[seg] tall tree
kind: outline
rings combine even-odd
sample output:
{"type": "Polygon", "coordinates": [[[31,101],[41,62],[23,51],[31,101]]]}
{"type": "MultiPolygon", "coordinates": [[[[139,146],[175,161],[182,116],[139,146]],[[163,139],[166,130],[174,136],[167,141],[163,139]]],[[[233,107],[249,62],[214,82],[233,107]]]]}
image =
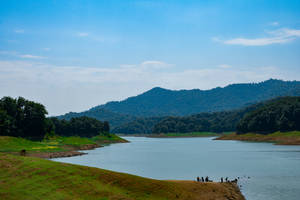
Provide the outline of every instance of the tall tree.
{"type": "Polygon", "coordinates": [[[22,137],[35,140],[39,140],[43,139],[43,138],[46,133],[47,126],[47,122],[46,116],[47,112],[45,108],[42,104],[36,103],[32,101],[27,100],[21,97],[14,99],[10,97],[3,97],[0,101],[0,123],[1,135],[6,135],[13,136],[22,137]]]}

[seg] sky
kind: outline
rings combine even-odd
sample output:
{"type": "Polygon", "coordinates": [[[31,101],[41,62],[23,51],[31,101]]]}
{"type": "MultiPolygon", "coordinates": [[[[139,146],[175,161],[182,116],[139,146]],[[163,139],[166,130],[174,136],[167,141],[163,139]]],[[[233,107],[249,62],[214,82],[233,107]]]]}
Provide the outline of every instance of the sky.
{"type": "Polygon", "coordinates": [[[173,90],[198,88],[204,90],[235,83],[259,82],[272,78],[286,80],[300,80],[300,0],[209,0],[205,1],[193,0],[86,0],[0,0],[0,99],[4,96],[23,97],[44,104],[50,115],[59,115],[70,111],[79,112],[109,101],[120,100],[137,95],[157,86],[173,90]]]}

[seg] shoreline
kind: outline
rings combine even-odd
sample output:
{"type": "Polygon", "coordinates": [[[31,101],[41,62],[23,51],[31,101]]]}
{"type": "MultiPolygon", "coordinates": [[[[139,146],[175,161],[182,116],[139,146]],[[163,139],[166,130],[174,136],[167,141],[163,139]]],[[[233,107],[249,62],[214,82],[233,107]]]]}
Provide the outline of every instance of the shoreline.
{"type": "Polygon", "coordinates": [[[104,147],[105,145],[109,145],[117,143],[127,143],[130,141],[125,140],[122,140],[118,141],[104,141],[100,144],[90,144],[84,145],[77,147],[70,147],[75,149],[68,151],[49,152],[39,152],[37,153],[29,152],[27,156],[42,158],[46,159],[59,158],[67,157],[80,156],[88,154],[89,153],[80,152],[78,151],[88,150],[92,150],[98,148],[104,147]]]}
{"type": "Polygon", "coordinates": [[[238,187],[236,183],[222,183],[216,182],[200,183],[193,180],[159,180],[142,177],[125,173],[116,172],[99,168],[71,164],[53,161],[39,158],[19,156],[8,154],[0,153],[0,174],[2,174],[0,186],[0,199],[41,199],[45,198],[54,199],[78,199],[124,199],[129,200],[140,199],[159,200],[163,199],[194,200],[208,200],[212,199],[227,200],[246,200],[238,187]],[[30,188],[27,187],[30,182],[30,188]]]}
{"type": "Polygon", "coordinates": [[[214,139],[215,140],[233,140],[237,141],[254,142],[265,142],[272,143],[275,145],[300,145],[300,132],[298,131],[294,131],[285,133],[280,132],[276,132],[271,134],[265,135],[253,133],[241,134],[239,135],[235,133],[227,135],[223,135],[219,137],[214,139]]]}
{"type": "Polygon", "coordinates": [[[186,138],[203,137],[216,137],[221,135],[222,134],[212,133],[201,132],[197,133],[170,133],[164,134],[166,133],[160,134],[118,134],[118,136],[131,137],[140,137],[157,138],[186,138]]]}
{"type": "Polygon", "coordinates": [[[219,136],[217,134],[213,135],[180,135],[176,136],[168,135],[160,134],[162,135],[150,135],[145,137],[154,138],[196,138],[201,137],[199,138],[203,137],[201,138],[206,137],[215,137],[219,136]]]}
{"type": "Polygon", "coordinates": [[[19,138],[7,136],[0,136],[0,148],[1,146],[0,152],[15,155],[20,155],[26,157],[34,157],[46,159],[79,156],[87,154],[87,153],[79,151],[86,150],[91,150],[97,148],[104,147],[104,146],[116,143],[125,143],[130,142],[122,138],[116,136],[105,138],[100,138],[92,139],[76,137],[70,138],[60,138],[48,141],[39,142],[27,140],[23,138],[19,138]]]}
{"type": "Polygon", "coordinates": [[[103,147],[102,145],[94,144],[87,144],[89,145],[84,145],[76,148],[74,147],[70,147],[75,149],[68,151],[49,152],[27,152],[29,153],[25,156],[28,156],[42,158],[47,159],[58,158],[67,157],[80,156],[85,155],[88,153],[80,152],[78,151],[85,150],[91,150],[97,148],[103,147]]]}

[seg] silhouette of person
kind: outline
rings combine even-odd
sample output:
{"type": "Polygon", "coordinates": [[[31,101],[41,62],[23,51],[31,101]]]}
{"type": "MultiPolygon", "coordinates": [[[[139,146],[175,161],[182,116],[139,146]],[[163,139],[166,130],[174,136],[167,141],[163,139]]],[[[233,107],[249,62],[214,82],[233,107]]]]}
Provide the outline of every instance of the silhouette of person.
{"type": "Polygon", "coordinates": [[[200,182],[200,178],[198,176],[197,178],[197,182],[200,182]]]}
{"type": "Polygon", "coordinates": [[[223,177],[221,177],[221,183],[223,183],[223,177]]]}

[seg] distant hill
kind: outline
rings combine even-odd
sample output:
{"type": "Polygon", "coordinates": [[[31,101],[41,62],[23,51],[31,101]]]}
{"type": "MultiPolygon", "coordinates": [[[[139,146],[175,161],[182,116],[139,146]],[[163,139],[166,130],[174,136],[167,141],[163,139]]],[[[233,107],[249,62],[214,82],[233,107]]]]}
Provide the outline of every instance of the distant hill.
{"type": "Polygon", "coordinates": [[[209,113],[201,113],[193,115],[181,117],[179,116],[164,117],[158,118],[149,118],[139,119],[122,125],[114,129],[113,132],[117,133],[132,134],[149,134],[172,133],[208,132],[214,132],[216,133],[238,131],[238,134],[253,132],[251,133],[259,133],[266,134],[278,131],[293,131],[300,130],[300,97],[277,97],[279,98],[272,99],[231,111],[225,111],[209,113]]]}
{"type": "Polygon", "coordinates": [[[111,127],[113,128],[122,124],[131,122],[132,121],[138,118],[136,117],[124,114],[121,114],[113,112],[100,108],[94,108],[87,111],[77,113],[75,112],[70,112],[64,115],[58,116],[59,119],[64,119],[69,120],[72,118],[85,116],[90,117],[103,121],[108,121],[111,127]]]}
{"type": "Polygon", "coordinates": [[[110,102],[106,104],[98,106],[92,109],[91,110],[100,108],[114,112],[124,114],[142,117],[167,116],[182,116],[204,112],[211,112],[229,110],[239,108],[247,104],[250,104],[266,100],[281,96],[300,96],[300,81],[284,81],[271,79],[260,83],[235,84],[229,85],[223,88],[218,87],[210,90],[201,90],[197,89],[189,90],[170,90],[157,87],[150,90],[140,95],[126,99],[127,100],[110,102]]]}
{"type": "Polygon", "coordinates": [[[265,102],[261,102],[256,104],[244,107],[243,108],[230,111],[224,111],[208,113],[207,112],[186,116],[155,117],[139,119],[133,121],[128,123],[123,124],[113,129],[112,132],[116,133],[131,134],[149,134],[172,133],[179,133],[202,132],[213,132],[218,133],[235,131],[237,125],[242,118],[248,113],[264,105],[265,102]]]}
{"type": "Polygon", "coordinates": [[[179,133],[202,132],[216,132],[214,133],[231,132],[236,131],[237,125],[244,116],[251,112],[260,108],[264,106],[268,101],[264,101],[266,102],[261,102],[256,104],[244,107],[243,108],[230,111],[224,111],[208,113],[201,113],[193,115],[181,117],[166,117],[164,118],[152,127],[151,133],[155,134],[164,133],[179,133]]]}
{"type": "Polygon", "coordinates": [[[145,118],[140,118],[127,123],[122,124],[114,128],[113,128],[111,132],[118,134],[118,133],[123,134],[150,134],[153,132],[153,128],[161,121],[169,117],[147,117],[145,118]]]}
{"type": "Polygon", "coordinates": [[[123,124],[128,123],[141,118],[147,117],[180,116],[185,116],[205,112],[211,112],[226,111],[240,108],[244,106],[267,100],[281,96],[300,96],[300,81],[286,81],[272,79],[259,83],[252,83],[232,84],[222,88],[220,87],[209,90],[201,90],[197,89],[189,90],[170,90],[156,87],[139,95],[132,97],[130,97],[122,101],[115,101],[100,105],[80,113],[69,113],[58,118],[70,119],[71,117],[84,116],[93,117],[102,121],[109,121],[113,129],[123,124]]]}

